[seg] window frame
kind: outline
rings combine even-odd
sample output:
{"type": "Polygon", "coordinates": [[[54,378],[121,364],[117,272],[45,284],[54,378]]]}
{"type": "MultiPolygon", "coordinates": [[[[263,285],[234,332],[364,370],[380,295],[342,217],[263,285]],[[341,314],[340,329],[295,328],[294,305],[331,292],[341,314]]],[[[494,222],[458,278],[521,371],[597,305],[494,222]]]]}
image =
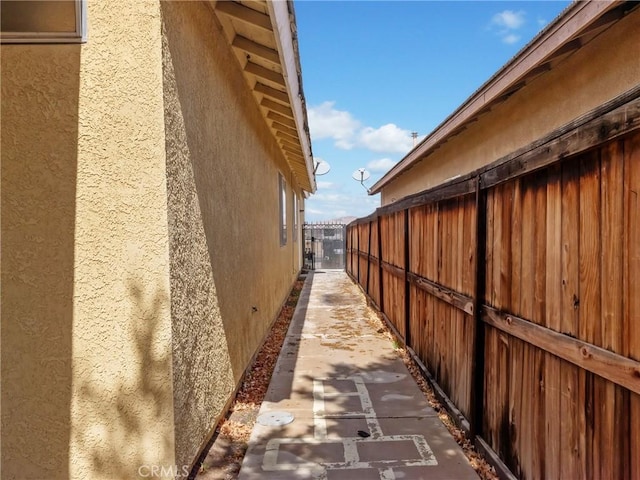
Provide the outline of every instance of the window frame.
{"type": "MultiPolygon", "coordinates": [[[[53,31],[31,31],[7,32],[0,30],[0,44],[45,44],[49,43],[60,44],[65,44],[86,43],[87,39],[87,0],[73,0],[75,11],[75,29],[72,31],[63,31],[59,32],[53,31]]],[[[25,1],[24,5],[30,5],[37,9],[37,4],[34,2],[25,1]]]]}
{"type": "Polygon", "coordinates": [[[286,246],[288,241],[287,226],[287,183],[283,174],[279,172],[278,175],[278,193],[279,199],[278,203],[279,209],[279,222],[280,244],[281,247],[286,246]]]}
{"type": "Polygon", "coordinates": [[[297,192],[293,191],[293,209],[294,207],[293,216],[293,225],[292,238],[293,242],[298,242],[299,218],[299,200],[297,192]]]}

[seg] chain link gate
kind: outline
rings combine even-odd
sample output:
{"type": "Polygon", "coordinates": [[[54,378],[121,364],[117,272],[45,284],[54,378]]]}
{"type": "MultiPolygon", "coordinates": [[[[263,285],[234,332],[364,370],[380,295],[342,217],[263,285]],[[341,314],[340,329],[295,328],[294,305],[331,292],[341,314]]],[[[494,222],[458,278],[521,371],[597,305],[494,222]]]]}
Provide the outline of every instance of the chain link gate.
{"type": "Polygon", "coordinates": [[[341,223],[303,223],[304,247],[304,268],[309,270],[324,269],[344,269],[346,256],[346,225],[341,223]]]}

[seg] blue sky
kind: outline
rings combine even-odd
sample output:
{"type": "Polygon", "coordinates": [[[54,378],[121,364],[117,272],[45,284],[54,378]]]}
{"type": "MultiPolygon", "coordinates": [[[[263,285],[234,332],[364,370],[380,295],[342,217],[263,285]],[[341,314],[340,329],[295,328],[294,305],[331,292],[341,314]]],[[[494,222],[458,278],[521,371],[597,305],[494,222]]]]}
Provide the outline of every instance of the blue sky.
{"type": "Polygon", "coordinates": [[[435,128],[564,9],[571,3],[566,1],[361,1],[295,0],[295,7],[304,89],[307,105],[314,159],[326,161],[331,167],[330,173],[317,177],[318,191],[306,201],[305,221],[318,221],[350,216],[361,217],[372,213],[379,204],[379,195],[369,196],[365,188],[352,178],[352,173],[363,166],[372,176],[364,185],[371,186],[413,147],[412,131],[418,132],[418,141],[435,128]]]}

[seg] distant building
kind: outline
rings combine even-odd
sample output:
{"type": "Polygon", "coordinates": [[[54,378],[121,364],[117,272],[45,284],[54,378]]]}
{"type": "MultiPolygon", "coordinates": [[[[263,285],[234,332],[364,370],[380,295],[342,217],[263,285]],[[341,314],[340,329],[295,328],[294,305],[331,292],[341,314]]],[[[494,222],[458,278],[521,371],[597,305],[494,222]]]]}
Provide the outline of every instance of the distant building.
{"type": "Polygon", "coordinates": [[[505,158],[520,149],[531,145],[548,134],[575,121],[585,114],[637,87],[640,80],[640,42],[638,36],[640,24],[637,2],[579,2],[574,2],[536,37],[377,182],[370,188],[370,195],[381,193],[381,205],[385,206],[415,193],[435,187],[505,158]]]}

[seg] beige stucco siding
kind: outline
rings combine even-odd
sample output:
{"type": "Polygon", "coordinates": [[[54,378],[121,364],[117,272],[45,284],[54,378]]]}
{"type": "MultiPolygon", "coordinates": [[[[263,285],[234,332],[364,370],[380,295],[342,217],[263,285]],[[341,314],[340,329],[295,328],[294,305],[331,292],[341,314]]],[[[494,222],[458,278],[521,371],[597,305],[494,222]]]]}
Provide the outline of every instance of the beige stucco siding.
{"type": "Polygon", "coordinates": [[[473,123],[464,131],[447,142],[430,155],[383,188],[381,194],[381,203],[385,205],[406,196],[438,185],[444,181],[457,175],[463,175],[496,160],[526,145],[622,93],[636,86],[640,77],[640,43],[637,38],[640,27],[640,11],[636,10],[584,46],[553,69],[536,79],[473,123]]]}
{"type": "MultiPolygon", "coordinates": [[[[176,460],[178,464],[190,464],[208,437],[235,386],[235,382],[213,274],[213,266],[209,252],[205,230],[205,223],[199,201],[194,172],[195,155],[190,148],[187,135],[187,124],[193,120],[183,113],[169,41],[184,42],[185,38],[175,38],[181,28],[189,28],[181,24],[182,8],[168,5],[163,7],[163,48],[164,98],[167,158],[168,216],[171,268],[172,326],[174,334],[173,353],[176,438],[176,460]]],[[[194,59],[203,54],[209,56],[207,48],[194,35],[186,48],[195,48],[194,59]]],[[[205,7],[200,17],[205,29],[210,16],[209,10],[205,7]]],[[[195,82],[194,86],[200,97],[199,85],[195,82]]],[[[185,68],[185,63],[177,62],[179,68],[185,68]]],[[[192,63],[190,69],[199,69],[198,65],[192,63]]],[[[200,141],[207,142],[207,137],[203,136],[200,141]]],[[[185,72],[187,77],[195,73],[185,72]]]]}
{"type": "Polygon", "coordinates": [[[293,194],[303,195],[268,127],[207,2],[173,2],[116,0],[88,2],[88,43],[80,45],[3,45],[0,53],[2,72],[2,346],[2,475],[9,479],[100,479],[166,477],[188,473],[284,301],[301,265],[300,235],[293,242],[293,194]],[[287,245],[280,246],[278,173],[287,180],[287,245]]]}
{"type": "Polygon", "coordinates": [[[73,370],[72,429],[70,453],[72,476],[76,478],[132,478],[139,475],[138,467],[145,465],[174,465],[174,454],[169,261],[161,54],[161,17],[158,2],[119,0],[113,2],[88,2],[89,42],[81,48],[75,248],[75,271],[73,333],[73,370]]]}
{"type": "Polygon", "coordinates": [[[159,5],[155,2],[121,0],[109,2],[88,2],[89,42],[81,46],[2,46],[2,249],[3,253],[2,330],[2,466],[3,478],[136,478],[140,465],[174,465],[169,264],[159,5]]]}
{"type": "Polygon", "coordinates": [[[299,267],[290,238],[287,247],[280,247],[278,225],[278,171],[283,172],[288,183],[289,228],[292,224],[292,185],[287,166],[262,117],[212,11],[204,2],[163,2],[162,7],[164,33],[163,50],[165,112],[169,200],[169,225],[173,330],[175,419],[176,423],[176,460],[179,465],[193,460],[208,437],[225,404],[278,312],[299,267]]]}
{"type": "Polygon", "coordinates": [[[37,47],[15,46],[2,48],[0,52],[2,75],[1,195],[2,257],[1,297],[2,461],[2,478],[66,478],[68,474],[72,361],[75,206],[76,194],[80,46],[37,47]]]}

